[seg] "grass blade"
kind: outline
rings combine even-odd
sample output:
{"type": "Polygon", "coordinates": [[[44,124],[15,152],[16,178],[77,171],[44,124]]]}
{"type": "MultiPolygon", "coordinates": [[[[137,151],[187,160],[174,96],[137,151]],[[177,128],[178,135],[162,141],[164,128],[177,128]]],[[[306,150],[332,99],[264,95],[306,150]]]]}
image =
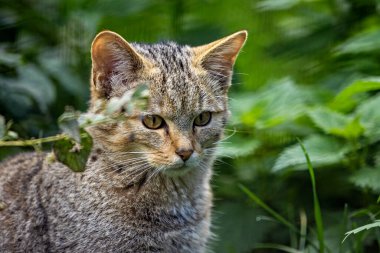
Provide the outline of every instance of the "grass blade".
{"type": "Polygon", "coordinates": [[[318,197],[316,189],[316,182],[314,172],[314,170],[311,163],[310,158],[305,148],[300,139],[297,138],[298,141],[301,147],[306,159],[310,176],[312,184],[313,195],[314,211],[315,220],[317,228],[317,236],[319,243],[319,251],[320,253],[324,253],[325,251],[325,246],[323,230],[323,224],[322,215],[321,211],[318,197]]]}
{"type": "MultiPolygon", "coordinates": [[[[299,230],[282,216],[275,211],[263,202],[260,198],[247,188],[239,183],[239,188],[254,202],[270,214],[279,222],[287,227],[292,231],[296,232],[299,236],[303,236],[299,230]]],[[[309,245],[316,250],[318,250],[318,246],[314,244],[314,242],[305,237],[306,240],[309,245]]]]}
{"type": "Polygon", "coordinates": [[[253,201],[258,205],[261,207],[270,214],[278,221],[293,231],[297,232],[298,233],[299,232],[297,228],[292,224],[288,221],[282,216],[271,208],[266,204],[256,195],[254,193],[244,186],[240,184],[239,183],[239,188],[253,201]]]}
{"type": "Polygon", "coordinates": [[[307,218],[306,214],[304,210],[301,210],[300,215],[300,233],[301,233],[299,245],[299,249],[302,253],[304,251],[306,243],[307,231],[307,218]]]}

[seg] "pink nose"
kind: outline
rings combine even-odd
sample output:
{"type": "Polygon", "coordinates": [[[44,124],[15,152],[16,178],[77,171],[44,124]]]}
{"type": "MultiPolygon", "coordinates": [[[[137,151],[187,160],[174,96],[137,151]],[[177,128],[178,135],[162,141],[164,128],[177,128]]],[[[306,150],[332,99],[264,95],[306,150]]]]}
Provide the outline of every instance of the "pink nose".
{"type": "Polygon", "coordinates": [[[192,155],[193,151],[192,149],[177,149],[176,152],[177,155],[180,156],[183,161],[187,161],[190,157],[192,155]]]}

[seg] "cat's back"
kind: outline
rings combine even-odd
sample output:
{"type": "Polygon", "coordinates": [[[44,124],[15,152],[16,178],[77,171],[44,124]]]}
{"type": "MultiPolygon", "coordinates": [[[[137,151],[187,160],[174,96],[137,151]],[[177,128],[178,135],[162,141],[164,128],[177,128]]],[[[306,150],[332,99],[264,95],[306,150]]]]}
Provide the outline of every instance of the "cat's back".
{"type": "MultiPolygon", "coordinates": [[[[7,159],[0,163],[0,249],[6,252],[16,252],[16,245],[25,244],[27,249],[29,244],[36,244],[35,239],[42,235],[37,241],[44,240],[42,234],[44,220],[39,220],[43,215],[40,210],[39,205],[37,189],[34,183],[32,183],[43,167],[42,165],[46,155],[43,153],[24,153],[7,159]],[[32,239],[30,231],[36,232],[32,239]],[[31,223],[31,220],[38,221],[31,223]]],[[[41,253],[46,250],[40,247],[41,253]]]]}
{"type": "MultiPolygon", "coordinates": [[[[19,202],[20,198],[25,198],[25,194],[27,193],[28,189],[27,185],[36,174],[42,169],[42,165],[45,155],[46,154],[40,153],[25,153],[9,158],[4,161],[0,163],[0,201],[5,202],[9,202],[12,198],[13,202],[19,202]]],[[[3,206],[7,204],[8,203],[3,203],[3,206]]]]}
{"type": "Polygon", "coordinates": [[[8,248],[12,244],[17,243],[17,235],[19,232],[19,221],[25,219],[29,212],[28,201],[29,196],[30,184],[33,178],[41,169],[45,154],[31,153],[24,153],[7,159],[0,163],[0,200],[1,204],[0,215],[0,227],[3,227],[0,231],[0,249],[8,248]]]}

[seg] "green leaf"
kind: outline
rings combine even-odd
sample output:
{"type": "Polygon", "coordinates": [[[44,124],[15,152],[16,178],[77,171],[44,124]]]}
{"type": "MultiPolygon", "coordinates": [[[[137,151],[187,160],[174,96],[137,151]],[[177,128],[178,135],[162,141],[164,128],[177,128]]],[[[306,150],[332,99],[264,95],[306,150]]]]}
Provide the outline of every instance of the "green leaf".
{"type": "Polygon", "coordinates": [[[80,144],[76,142],[69,138],[60,140],[56,142],[53,147],[54,153],[58,161],[66,165],[75,172],[82,172],[85,170],[87,161],[89,156],[91,152],[93,142],[91,137],[86,131],[82,131],[80,140],[80,144]]]}
{"type": "Polygon", "coordinates": [[[298,141],[301,147],[307,162],[307,164],[311,180],[312,186],[313,196],[314,214],[315,220],[317,227],[317,235],[319,243],[319,252],[322,253],[324,252],[325,246],[324,237],[323,232],[324,234],[323,225],[322,214],[320,206],[317,192],[316,187],[316,182],[315,178],[314,171],[309,155],[302,142],[298,139],[298,141]]]}
{"type": "Polygon", "coordinates": [[[355,96],[362,93],[370,91],[379,90],[380,88],[380,77],[374,77],[370,78],[358,80],[354,82],[342,90],[332,101],[329,106],[335,110],[343,111],[347,111],[351,109],[355,106],[360,102],[355,96]]]}
{"type": "MultiPolygon", "coordinates": [[[[144,84],[141,84],[137,86],[137,87],[134,91],[132,97],[132,104],[134,108],[137,108],[141,110],[146,110],[148,106],[149,90],[149,89],[148,85],[144,84]]],[[[131,112],[133,108],[130,108],[130,110],[131,112]]]]}
{"type": "Polygon", "coordinates": [[[119,111],[124,108],[128,111],[128,105],[131,101],[132,93],[130,90],[124,93],[123,96],[119,97],[112,97],[108,102],[106,106],[105,114],[108,115],[110,115],[117,112],[121,112],[119,111]]]}
{"type": "Polygon", "coordinates": [[[258,3],[257,3],[256,7],[260,10],[265,11],[286,10],[291,8],[297,4],[300,3],[300,0],[263,0],[258,3]]]}
{"type": "Polygon", "coordinates": [[[308,112],[308,114],[316,126],[320,128],[326,133],[331,134],[349,139],[353,139],[359,137],[364,131],[364,129],[360,123],[359,119],[357,118],[350,117],[323,107],[320,107],[315,109],[308,112]]]}
{"type": "Polygon", "coordinates": [[[108,103],[107,102],[105,114],[110,115],[123,109],[128,113],[132,112],[136,107],[143,110],[147,107],[149,93],[149,89],[147,85],[143,84],[139,85],[134,89],[126,91],[121,97],[112,97],[108,103]]]}
{"type": "Polygon", "coordinates": [[[380,168],[364,168],[357,171],[350,177],[350,181],[357,186],[363,188],[369,188],[375,192],[380,194],[380,168]]]}
{"type": "Polygon", "coordinates": [[[70,69],[68,64],[66,61],[62,61],[60,54],[61,54],[61,50],[45,49],[39,56],[39,62],[44,71],[57,80],[59,85],[66,91],[77,97],[85,97],[87,94],[87,87],[83,85],[83,81],[80,78],[78,74],[70,69]]]}
{"type": "Polygon", "coordinates": [[[346,41],[341,44],[337,47],[336,48],[336,53],[337,55],[348,54],[369,53],[379,51],[380,49],[380,30],[373,30],[375,31],[363,32],[358,34],[350,38],[346,41]]]}
{"type": "Polygon", "coordinates": [[[226,140],[226,142],[223,142],[217,150],[217,156],[224,157],[228,157],[233,158],[250,155],[251,154],[259,147],[260,143],[258,140],[251,138],[247,138],[236,136],[226,140]]]}
{"type": "Polygon", "coordinates": [[[253,94],[247,94],[233,100],[231,105],[233,113],[239,115],[241,118],[233,123],[242,123],[250,127],[254,126],[259,129],[271,128],[293,120],[307,112],[309,102],[316,100],[315,93],[305,88],[295,84],[290,78],[285,78],[276,82],[262,90],[253,94]]]}
{"type": "Polygon", "coordinates": [[[28,64],[30,65],[22,65],[18,67],[17,71],[19,74],[19,81],[15,84],[18,87],[14,87],[15,90],[19,88],[30,94],[32,98],[36,101],[39,107],[42,112],[46,112],[48,105],[52,103],[55,99],[56,94],[55,93],[54,85],[53,84],[43,71],[34,65],[28,64]]]}
{"type": "MultiPolygon", "coordinates": [[[[303,141],[306,149],[307,149],[312,163],[316,168],[320,167],[332,165],[341,163],[344,158],[346,153],[350,151],[349,147],[347,146],[341,141],[335,138],[326,136],[318,135],[312,135],[303,141]]],[[[304,157],[303,151],[299,145],[296,144],[286,148],[280,155],[278,159],[277,159],[273,168],[273,171],[279,171],[291,167],[294,169],[303,170],[307,169],[307,164],[304,157]]]]}
{"type": "Polygon", "coordinates": [[[375,222],[362,226],[359,227],[350,231],[349,231],[346,233],[346,237],[343,239],[342,243],[351,235],[359,233],[365,230],[371,229],[373,228],[380,227],[380,220],[376,220],[375,222]]]}
{"type": "Polygon", "coordinates": [[[357,109],[355,113],[360,119],[361,124],[364,126],[365,132],[364,130],[364,135],[369,138],[370,142],[372,143],[377,141],[380,140],[380,109],[379,111],[380,105],[380,95],[378,95],[368,99],[360,105],[357,109]]]}
{"type": "Polygon", "coordinates": [[[0,63],[1,63],[8,66],[17,66],[21,61],[21,55],[19,54],[12,53],[8,51],[3,48],[0,48],[0,63]]]}
{"type": "Polygon", "coordinates": [[[79,112],[77,112],[71,109],[67,109],[67,111],[61,115],[58,119],[58,124],[61,130],[66,134],[79,143],[81,142],[80,131],[79,123],[78,122],[79,112]]]}

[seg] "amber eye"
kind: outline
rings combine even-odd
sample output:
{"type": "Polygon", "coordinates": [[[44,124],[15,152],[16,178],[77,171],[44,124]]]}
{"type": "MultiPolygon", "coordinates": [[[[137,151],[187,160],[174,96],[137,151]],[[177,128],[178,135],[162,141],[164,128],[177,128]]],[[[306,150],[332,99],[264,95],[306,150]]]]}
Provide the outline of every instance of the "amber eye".
{"type": "Polygon", "coordinates": [[[204,126],[208,124],[210,122],[211,118],[211,112],[203,112],[195,118],[194,123],[195,126],[204,126]]]}
{"type": "Polygon", "coordinates": [[[160,116],[154,115],[145,115],[144,117],[143,115],[142,121],[145,127],[149,128],[150,129],[156,129],[160,128],[164,125],[164,121],[160,116]]]}

